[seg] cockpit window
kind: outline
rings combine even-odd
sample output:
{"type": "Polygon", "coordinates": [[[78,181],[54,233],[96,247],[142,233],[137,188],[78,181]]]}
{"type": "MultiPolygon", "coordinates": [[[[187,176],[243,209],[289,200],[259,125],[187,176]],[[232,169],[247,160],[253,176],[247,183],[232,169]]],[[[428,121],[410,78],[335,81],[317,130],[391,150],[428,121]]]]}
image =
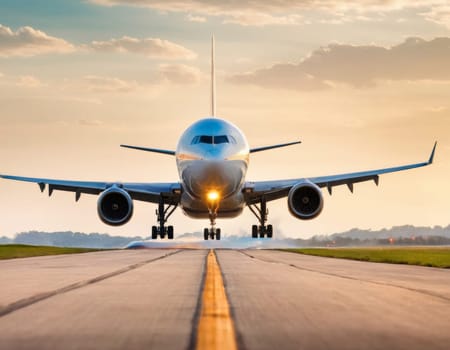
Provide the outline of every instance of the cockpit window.
{"type": "Polygon", "coordinates": [[[214,142],[213,136],[203,135],[199,137],[199,143],[213,144],[214,142]]]}
{"type": "Polygon", "coordinates": [[[232,136],[222,135],[213,136],[209,135],[198,135],[200,136],[196,136],[192,139],[191,144],[197,144],[201,143],[208,144],[215,144],[232,143],[236,143],[236,141],[232,136]]]}
{"type": "Polygon", "coordinates": [[[191,144],[197,144],[199,141],[199,136],[196,136],[192,139],[191,144]]]}
{"type": "Polygon", "coordinates": [[[218,136],[214,136],[213,138],[213,142],[214,144],[229,143],[228,137],[225,135],[222,135],[218,136]]]}

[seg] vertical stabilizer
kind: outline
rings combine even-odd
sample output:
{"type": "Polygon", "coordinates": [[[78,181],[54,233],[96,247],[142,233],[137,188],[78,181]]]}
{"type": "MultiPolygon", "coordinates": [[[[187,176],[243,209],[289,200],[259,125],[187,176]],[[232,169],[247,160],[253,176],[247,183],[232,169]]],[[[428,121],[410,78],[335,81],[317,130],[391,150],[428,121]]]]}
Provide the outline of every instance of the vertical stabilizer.
{"type": "Polygon", "coordinates": [[[215,49],[214,36],[212,36],[211,41],[211,116],[215,117],[216,113],[216,105],[215,86],[215,65],[214,61],[215,59],[215,49]]]}

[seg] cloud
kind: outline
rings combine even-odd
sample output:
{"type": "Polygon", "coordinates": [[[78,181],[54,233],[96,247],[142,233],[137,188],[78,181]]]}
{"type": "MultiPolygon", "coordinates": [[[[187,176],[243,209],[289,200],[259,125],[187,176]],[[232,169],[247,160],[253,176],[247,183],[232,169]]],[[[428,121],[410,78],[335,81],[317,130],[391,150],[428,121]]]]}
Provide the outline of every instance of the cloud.
{"type": "Polygon", "coordinates": [[[74,46],[68,42],[62,39],[50,36],[41,31],[28,26],[22,27],[15,32],[9,28],[0,24],[0,57],[25,56],[33,56],[42,54],[57,53],[67,53],[75,50],[74,46]]]}
{"type": "Polygon", "coordinates": [[[93,3],[105,6],[127,5],[132,6],[146,7],[165,12],[175,12],[188,13],[193,15],[222,17],[225,23],[234,23],[242,25],[254,25],[258,26],[269,25],[292,25],[302,23],[302,17],[307,13],[318,13],[323,20],[323,15],[331,18],[324,21],[338,24],[346,21],[365,20],[370,20],[370,15],[377,17],[388,12],[412,9],[425,18],[450,28],[450,6],[447,0],[350,0],[346,1],[336,0],[243,0],[239,1],[231,0],[216,1],[204,0],[89,0],[93,3]]]}
{"type": "Polygon", "coordinates": [[[450,3],[449,5],[448,2],[443,4],[430,7],[427,11],[422,12],[421,15],[422,15],[427,19],[438,24],[445,26],[450,29],[450,3]]]}
{"type": "Polygon", "coordinates": [[[90,50],[98,52],[123,52],[143,55],[151,58],[168,59],[192,59],[196,57],[196,54],[190,50],[182,46],[166,40],[155,38],[151,38],[139,39],[125,36],[119,39],[111,39],[107,41],[94,41],[90,44],[86,46],[90,50]]]}
{"type": "Polygon", "coordinates": [[[249,11],[249,12],[238,13],[234,13],[223,20],[224,23],[229,23],[238,24],[244,26],[255,26],[278,25],[294,25],[302,23],[302,16],[297,14],[282,15],[275,16],[269,13],[257,12],[254,13],[249,11]]]}
{"type": "Polygon", "coordinates": [[[290,25],[300,23],[301,15],[291,13],[293,8],[304,8],[303,4],[295,4],[298,2],[289,0],[267,1],[230,1],[186,0],[90,0],[91,2],[99,5],[108,6],[127,5],[132,6],[145,7],[164,12],[170,12],[187,13],[187,19],[191,21],[196,19],[202,22],[207,19],[203,16],[223,17],[223,22],[244,25],[260,26],[269,25],[290,25]]]}
{"type": "Polygon", "coordinates": [[[159,71],[161,76],[163,80],[171,82],[176,84],[185,85],[196,84],[201,80],[202,74],[197,68],[181,64],[161,64],[159,67],[159,71]]]}
{"type": "Polygon", "coordinates": [[[20,75],[19,80],[16,84],[17,86],[33,88],[44,86],[41,81],[37,78],[33,76],[29,75],[25,76],[21,76],[20,75]]]}
{"type": "MultiPolygon", "coordinates": [[[[143,94],[147,97],[157,96],[165,87],[164,82],[156,79],[152,82],[147,82],[132,80],[127,80],[115,77],[91,75],[87,75],[80,80],[70,80],[66,81],[66,89],[70,91],[74,91],[80,94],[80,92],[88,92],[88,94],[91,98],[97,94],[97,97],[104,96],[118,96],[118,94],[127,94],[131,93],[134,95],[143,94]]],[[[99,100],[92,100],[95,103],[99,100]]]]}
{"type": "Polygon", "coordinates": [[[438,113],[445,111],[449,110],[448,109],[447,107],[443,106],[432,106],[434,107],[430,107],[426,109],[425,110],[429,112],[438,113]]]}
{"type": "Polygon", "coordinates": [[[450,81],[450,38],[444,37],[427,41],[420,38],[408,38],[401,44],[388,48],[373,45],[367,46],[358,46],[339,44],[332,44],[314,51],[312,54],[297,64],[276,64],[271,67],[242,74],[237,74],[228,78],[232,82],[238,84],[250,84],[273,88],[281,88],[304,90],[321,89],[339,82],[356,87],[367,87],[375,85],[379,80],[403,80],[408,81],[427,80],[450,81]]]}
{"type": "Polygon", "coordinates": [[[188,21],[201,23],[206,22],[206,18],[201,16],[197,16],[190,14],[188,14],[186,18],[187,18],[188,21]]]}
{"type": "Polygon", "coordinates": [[[102,121],[94,119],[81,119],[77,121],[80,125],[87,126],[94,126],[94,127],[102,125],[103,123],[102,121]]]}
{"type": "Polygon", "coordinates": [[[87,76],[83,77],[83,84],[88,90],[93,92],[110,93],[126,93],[134,91],[138,88],[138,83],[134,81],[126,81],[118,78],[110,77],[104,77],[92,75],[87,76]]]}
{"type": "Polygon", "coordinates": [[[163,59],[194,59],[197,55],[192,51],[180,45],[167,40],[156,38],[149,38],[139,39],[126,36],[119,39],[111,39],[107,41],[94,41],[89,44],[76,47],[72,44],[60,38],[52,37],[41,31],[28,26],[21,27],[14,33],[10,28],[0,24],[0,57],[27,56],[33,56],[42,54],[67,53],[85,49],[96,52],[120,52],[138,54],[152,58],[163,59]]]}

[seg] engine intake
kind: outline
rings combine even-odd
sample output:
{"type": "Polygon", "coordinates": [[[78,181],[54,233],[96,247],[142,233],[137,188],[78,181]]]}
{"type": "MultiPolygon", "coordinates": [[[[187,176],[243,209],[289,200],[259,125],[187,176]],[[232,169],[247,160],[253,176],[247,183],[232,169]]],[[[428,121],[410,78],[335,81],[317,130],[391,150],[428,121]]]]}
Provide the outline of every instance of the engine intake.
{"type": "Polygon", "coordinates": [[[116,187],[112,187],[102,192],[99,198],[97,207],[99,216],[102,221],[106,224],[113,226],[117,226],[122,225],[126,223],[131,219],[133,212],[133,204],[132,199],[128,192],[120,188],[116,187]]]}
{"type": "Polygon", "coordinates": [[[301,182],[292,187],[288,195],[288,207],[291,214],[296,217],[303,220],[307,220],[312,219],[318,216],[321,212],[323,208],[323,199],[321,190],[318,186],[310,182],[301,182]]]}

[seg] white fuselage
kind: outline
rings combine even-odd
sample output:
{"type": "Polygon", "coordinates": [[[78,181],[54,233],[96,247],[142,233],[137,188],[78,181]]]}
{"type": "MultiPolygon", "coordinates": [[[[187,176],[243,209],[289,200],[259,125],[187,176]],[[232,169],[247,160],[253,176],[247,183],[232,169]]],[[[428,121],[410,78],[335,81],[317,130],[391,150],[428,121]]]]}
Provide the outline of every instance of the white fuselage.
{"type": "Polygon", "coordinates": [[[183,189],[180,205],[186,215],[195,218],[208,218],[212,206],[207,196],[212,192],[218,193],[217,206],[217,217],[235,217],[241,213],[245,205],[244,197],[242,192],[249,160],[249,146],[243,133],[234,125],[222,119],[216,118],[205,118],[194,123],[183,133],[179,141],[176,152],[176,160],[181,184],[183,189]]]}

